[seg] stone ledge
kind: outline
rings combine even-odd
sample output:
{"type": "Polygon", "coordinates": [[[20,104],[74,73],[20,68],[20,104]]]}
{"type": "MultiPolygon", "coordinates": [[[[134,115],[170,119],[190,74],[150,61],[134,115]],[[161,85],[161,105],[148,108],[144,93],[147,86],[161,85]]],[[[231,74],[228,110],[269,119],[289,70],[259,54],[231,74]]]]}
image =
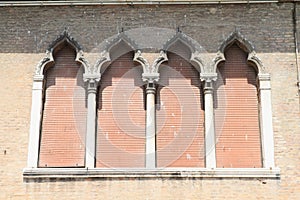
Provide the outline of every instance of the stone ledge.
{"type": "Polygon", "coordinates": [[[77,168],[25,168],[23,171],[23,179],[48,178],[147,178],[212,178],[271,178],[280,179],[280,169],[278,168],[273,169],[259,168],[218,168],[214,169],[198,168],[169,168],[148,170],[146,169],[99,169],[77,168]]]}
{"type": "Polygon", "coordinates": [[[78,6],[93,5],[161,5],[168,4],[166,5],[175,4],[184,4],[188,5],[195,4],[247,4],[256,3],[254,4],[261,3],[278,3],[293,2],[297,0],[151,0],[153,1],[147,0],[106,0],[99,1],[87,0],[65,0],[59,1],[55,0],[45,1],[15,1],[9,0],[7,1],[1,1],[0,6],[75,6],[80,5],[78,6]]]}

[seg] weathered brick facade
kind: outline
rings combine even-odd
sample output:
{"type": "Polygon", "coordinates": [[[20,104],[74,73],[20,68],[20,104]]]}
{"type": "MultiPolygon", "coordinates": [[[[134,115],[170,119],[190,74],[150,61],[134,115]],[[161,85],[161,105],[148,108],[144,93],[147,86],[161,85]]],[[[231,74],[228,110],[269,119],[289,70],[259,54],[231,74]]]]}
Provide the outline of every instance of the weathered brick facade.
{"type": "Polygon", "coordinates": [[[0,74],[0,92],[1,96],[0,131],[0,199],[300,199],[300,100],[297,82],[297,56],[295,48],[295,30],[300,31],[300,4],[291,2],[286,3],[234,4],[199,5],[137,5],[69,6],[42,6],[22,7],[14,6],[0,7],[0,64],[2,70],[0,74]],[[280,178],[261,179],[255,178],[185,178],[181,179],[163,178],[109,178],[99,179],[95,178],[83,179],[23,179],[23,170],[26,166],[27,157],[30,119],[32,79],[36,66],[43,57],[48,45],[53,41],[66,29],[82,46],[87,58],[92,55],[100,44],[106,39],[123,30],[151,27],[167,28],[175,30],[179,27],[181,31],[195,40],[204,48],[207,60],[212,60],[216,55],[221,44],[228,35],[238,29],[255,47],[257,54],[271,77],[273,122],[275,150],[275,165],[280,168],[280,178]]]}

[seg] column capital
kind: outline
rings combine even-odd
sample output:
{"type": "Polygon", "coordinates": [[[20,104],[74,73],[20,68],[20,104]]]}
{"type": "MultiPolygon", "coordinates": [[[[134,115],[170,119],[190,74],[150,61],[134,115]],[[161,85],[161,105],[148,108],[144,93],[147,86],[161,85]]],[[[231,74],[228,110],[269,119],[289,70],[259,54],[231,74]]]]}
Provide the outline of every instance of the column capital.
{"type": "Polygon", "coordinates": [[[216,81],[217,79],[217,73],[200,73],[200,80],[202,81],[209,82],[216,81]]]}
{"type": "Polygon", "coordinates": [[[259,73],[258,76],[258,80],[261,81],[270,81],[270,74],[266,73],[259,73]]]}
{"type": "Polygon", "coordinates": [[[146,94],[155,94],[156,92],[156,90],[155,83],[148,83],[146,89],[146,94]]]}
{"type": "Polygon", "coordinates": [[[259,90],[271,90],[270,78],[270,74],[266,73],[262,74],[263,73],[259,73],[257,77],[257,78],[259,82],[259,90]]]}
{"type": "Polygon", "coordinates": [[[159,80],[159,73],[153,72],[149,72],[151,73],[143,73],[142,76],[143,81],[149,83],[157,83],[159,80]]]}
{"type": "Polygon", "coordinates": [[[90,93],[96,93],[97,91],[97,87],[100,80],[100,73],[99,75],[97,74],[84,74],[83,77],[84,82],[87,83],[87,92],[90,93]]]}
{"type": "Polygon", "coordinates": [[[33,78],[34,82],[42,82],[44,79],[44,75],[36,74],[36,76],[35,74],[33,78]]]}
{"type": "Polygon", "coordinates": [[[217,73],[200,73],[200,77],[201,81],[204,81],[204,94],[212,94],[213,92],[213,81],[216,81],[217,79],[217,73]]]}

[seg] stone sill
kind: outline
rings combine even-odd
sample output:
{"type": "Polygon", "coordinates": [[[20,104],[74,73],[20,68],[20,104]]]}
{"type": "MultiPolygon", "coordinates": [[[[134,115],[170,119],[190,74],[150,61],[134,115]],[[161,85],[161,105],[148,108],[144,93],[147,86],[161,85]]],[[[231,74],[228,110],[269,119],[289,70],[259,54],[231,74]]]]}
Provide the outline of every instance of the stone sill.
{"type": "Polygon", "coordinates": [[[23,179],[48,178],[107,178],[111,179],[116,178],[146,178],[189,178],[271,178],[280,179],[280,169],[278,168],[273,169],[259,168],[218,168],[214,169],[198,168],[176,168],[150,169],[104,169],[96,168],[98,169],[78,168],[25,168],[23,171],[23,179]]]}

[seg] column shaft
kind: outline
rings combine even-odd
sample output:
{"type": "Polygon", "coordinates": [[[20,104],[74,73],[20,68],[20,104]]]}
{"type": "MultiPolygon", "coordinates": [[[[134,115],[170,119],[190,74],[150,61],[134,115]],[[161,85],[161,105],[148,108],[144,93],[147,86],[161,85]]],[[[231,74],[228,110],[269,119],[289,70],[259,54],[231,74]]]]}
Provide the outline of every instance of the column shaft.
{"type": "Polygon", "coordinates": [[[263,167],[268,168],[273,168],[275,167],[274,158],[274,145],[273,132],[272,121],[271,100],[271,94],[270,81],[265,81],[261,80],[260,83],[260,109],[261,131],[263,162],[263,167]]]}
{"type": "Polygon", "coordinates": [[[30,129],[30,134],[28,151],[28,155],[27,166],[30,168],[34,168],[38,167],[39,148],[40,134],[40,129],[42,114],[42,100],[43,84],[42,80],[33,83],[32,98],[31,116],[30,129]]]}
{"type": "Polygon", "coordinates": [[[206,164],[206,168],[216,168],[216,160],[215,145],[215,136],[214,117],[213,98],[213,91],[212,82],[207,82],[206,80],[205,84],[204,93],[205,103],[204,101],[205,107],[205,148],[206,164]]]}
{"type": "Polygon", "coordinates": [[[88,95],[88,109],[87,116],[86,143],[85,166],[88,168],[94,168],[95,166],[96,146],[96,100],[96,83],[94,82],[89,82],[88,85],[88,91],[87,89],[88,95]]]}
{"type": "Polygon", "coordinates": [[[155,107],[155,89],[154,87],[150,87],[148,86],[146,90],[147,99],[146,106],[146,133],[146,169],[152,169],[156,167],[156,136],[155,138],[156,130],[156,126],[155,107]]]}

